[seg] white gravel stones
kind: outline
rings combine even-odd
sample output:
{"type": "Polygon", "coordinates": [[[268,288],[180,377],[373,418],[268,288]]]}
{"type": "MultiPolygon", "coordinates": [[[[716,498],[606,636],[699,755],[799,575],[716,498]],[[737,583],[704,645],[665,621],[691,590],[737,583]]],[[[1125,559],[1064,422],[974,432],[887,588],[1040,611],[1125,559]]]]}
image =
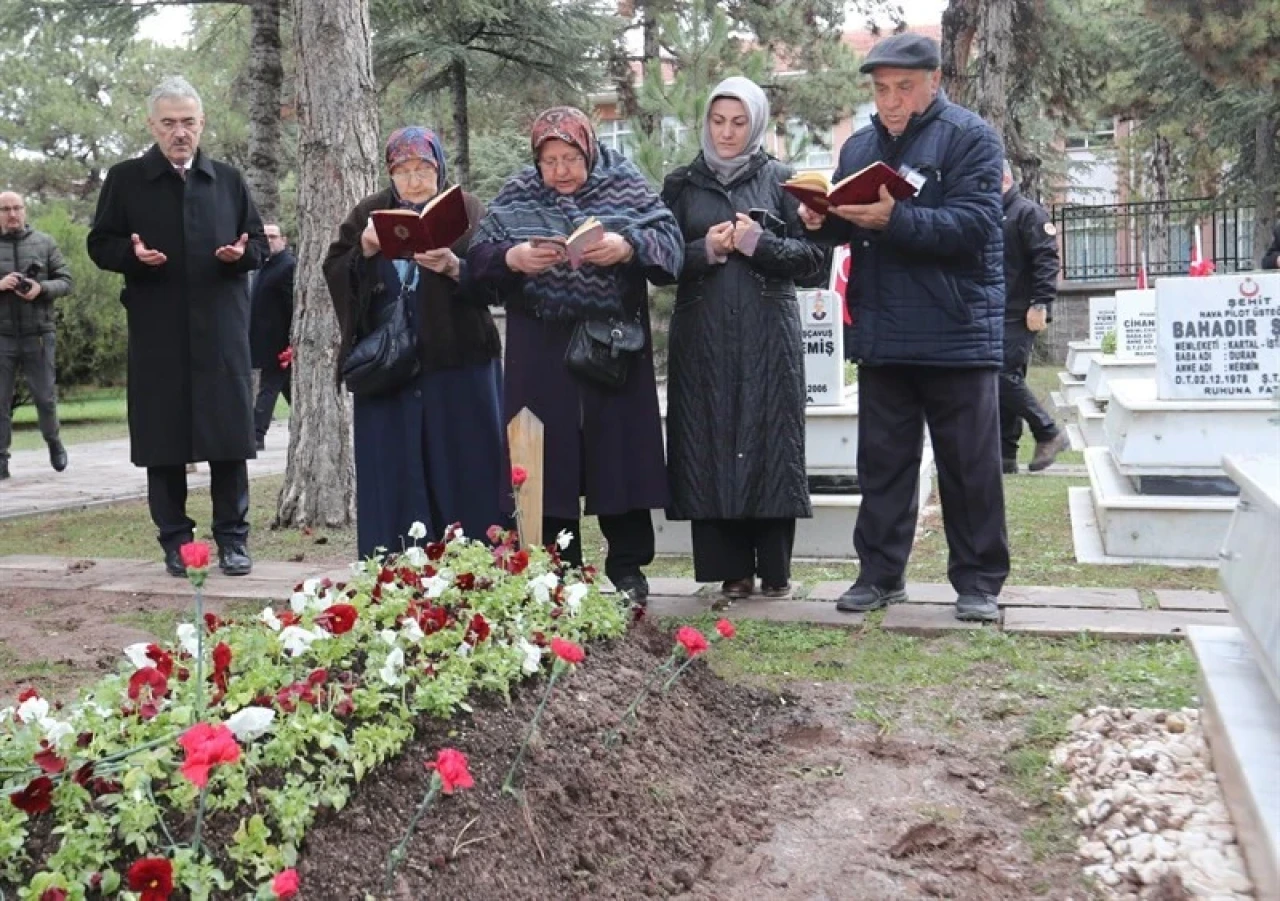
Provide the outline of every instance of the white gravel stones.
{"type": "Polygon", "coordinates": [[[1187,897],[1229,901],[1254,898],[1253,890],[1209,756],[1197,709],[1175,711],[1098,707],[1072,719],[1070,738],[1053,751],[1052,761],[1070,777],[1060,795],[1077,809],[1075,819],[1083,830],[1077,852],[1104,897],[1118,899],[1168,898],[1169,882],[1180,881],[1187,897]]]}

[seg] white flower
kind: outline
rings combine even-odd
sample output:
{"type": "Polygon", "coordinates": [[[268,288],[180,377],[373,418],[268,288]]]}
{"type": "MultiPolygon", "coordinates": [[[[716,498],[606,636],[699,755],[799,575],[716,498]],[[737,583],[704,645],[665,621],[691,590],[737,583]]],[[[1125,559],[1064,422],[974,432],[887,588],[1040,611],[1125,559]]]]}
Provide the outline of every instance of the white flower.
{"type": "Polygon", "coordinates": [[[568,530],[560,530],[555,539],[556,545],[562,550],[567,549],[572,542],[574,537],[573,533],[568,530]]]}
{"type": "Polygon", "coordinates": [[[73,734],[74,730],[70,724],[65,722],[50,718],[42,718],[39,723],[44,732],[45,737],[51,745],[56,745],[65,737],[73,734]]]}
{"type": "Polygon", "coordinates": [[[180,644],[185,652],[192,656],[196,656],[199,650],[199,646],[197,637],[196,626],[190,623],[182,623],[177,626],[177,636],[180,644]]]}
{"type": "Polygon", "coordinates": [[[404,655],[402,649],[394,648],[388,655],[379,673],[383,681],[390,686],[398,686],[400,679],[400,672],[404,664],[404,655]]]}
{"type": "Polygon", "coordinates": [[[296,657],[306,652],[314,641],[329,637],[327,633],[322,630],[310,631],[298,626],[288,626],[282,630],[279,637],[285,651],[292,657],[296,657]]]}
{"type": "Polygon", "coordinates": [[[137,670],[155,665],[146,652],[150,643],[142,642],[129,645],[124,648],[124,653],[137,670]]]}
{"type": "Polygon", "coordinates": [[[452,584],[452,579],[445,574],[441,573],[426,580],[422,584],[423,590],[427,598],[432,599],[440,597],[452,584]]]}
{"type": "Polygon", "coordinates": [[[239,710],[226,721],[226,725],[233,733],[238,741],[242,743],[259,737],[268,731],[276,715],[274,709],[250,706],[239,710]]]}
{"type": "Polygon", "coordinates": [[[311,578],[303,581],[303,592],[313,597],[317,597],[321,586],[320,580],[316,578],[311,578]]]}
{"type": "Polygon", "coordinates": [[[290,597],[290,606],[294,613],[300,615],[304,614],[311,604],[312,598],[307,594],[303,592],[293,592],[290,597]]]}
{"type": "Polygon", "coordinates": [[[425,537],[427,533],[425,525],[419,521],[414,521],[411,525],[408,531],[408,536],[416,540],[419,540],[425,537]]]}
{"type": "Polygon", "coordinates": [[[22,702],[17,708],[16,715],[23,723],[33,723],[46,718],[49,711],[49,702],[39,697],[34,697],[22,702]]]}
{"type": "Polygon", "coordinates": [[[404,558],[411,566],[418,567],[425,566],[428,560],[425,550],[417,545],[413,545],[404,552],[404,558]]]}
{"type": "Polygon", "coordinates": [[[8,707],[0,708],[0,723],[4,723],[12,718],[16,712],[15,708],[9,705],[8,707]]]}
{"type": "Polygon", "coordinates": [[[551,594],[559,583],[558,577],[553,573],[547,573],[530,580],[528,584],[531,595],[540,603],[549,603],[551,594]]]}
{"type": "Polygon", "coordinates": [[[523,655],[522,668],[523,672],[530,675],[535,674],[539,671],[543,649],[522,637],[519,641],[518,648],[523,655]]]}
{"type": "Polygon", "coordinates": [[[464,530],[460,524],[456,524],[452,528],[445,536],[445,541],[459,541],[465,539],[464,530]]]}
{"type": "Polygon", "coordinates": [[[582,601],[589,592],[588,585],[581,583],[575,583],[567,588],[565,594],[565,601],[570,611],[570,615],[577,615],[580,611],[582,601]]]}
{"type": "Polygon", "coordinates": [[[349,564],[349,570],[352,575],[358,576],[364,574],[367,565],[362,561],[356,561],[349,564]]]}
{"type": "Polygon", "coordinates": [[[472,649],[471,645],[464,641],[459,646],[455,653],[460,657],[466,657],[470,655],[472,649]]]}
{"type": "Polygon", "coordinates": [[[384,629],[379,632],[380,637],[389,647],[395,647],[397,643],[397,633],[391,629],[384,629]]]}
{"type": "Polygon", "coordinates": [[[416,620],[409,618],[401,625],[401,634],[407,642],[412,643],[420,642],[425,636],[425,634],[416,620]]]}
{"type": "Polygon", "coordinates": [[[272,606],[266,606],[263,610],[258,618],[275,632],[279,632],[283,626],[282,622],[275,616],[272,606]]]}

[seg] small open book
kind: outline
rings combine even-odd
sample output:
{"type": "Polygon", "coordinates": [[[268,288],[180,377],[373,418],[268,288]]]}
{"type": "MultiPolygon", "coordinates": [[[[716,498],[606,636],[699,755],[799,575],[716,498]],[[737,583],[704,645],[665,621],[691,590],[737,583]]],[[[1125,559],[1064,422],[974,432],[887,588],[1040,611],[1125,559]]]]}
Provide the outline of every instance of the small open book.
{"type": "Polygon", "coordinates": [[[815,212],[824,213],[830,206],[863,205],[874,203],[879,200],[879,187],[884,184],[895,199],[900,200],[912,197],[916,194],[916,188],[907,180],[883,162],[877,161],[831,186],[827,178],[818,172],[801,173],[783,184],[783,188],[815,212]]]}
{"type": "Polygon", "coordinates": [[[411,258],[414,254],[449,247],[465,234],[470,225],[461,188],[455,185],[433,198],[419,214],[409,209],[390,209],[373,211],[371,218],[381,246],[382,254],[389,258],[411,258]]]}
{"type": "Polygon", "coordinates": [[[568,236],[541,236],[530,238],[529,243],[535,247],[543,247],[552,246],[560,249],[564,258],[574,270],[582,264],[582,256],[585,251],[601,241],[605,233],[603,225],[593,217],[590,217],[568,236]]]}

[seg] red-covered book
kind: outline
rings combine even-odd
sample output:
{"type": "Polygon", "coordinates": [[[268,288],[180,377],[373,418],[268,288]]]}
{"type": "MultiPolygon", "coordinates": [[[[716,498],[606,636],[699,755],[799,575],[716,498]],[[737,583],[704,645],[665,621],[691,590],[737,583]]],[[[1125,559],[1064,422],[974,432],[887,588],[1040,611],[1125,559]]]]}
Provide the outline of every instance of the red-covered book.
{"type": "Polygon", "coordinates": [[[891,195],[899,201],[916,195],[916,188],[906,179],[883,162],[878,161],[837,182],[833,187],[821,173],[804,172],[783,184],[783,188],[815,212],[824,213],[830,206],[861,205],[873,204],[879,200],[879,189],[882,185],[887,187],[891,195]]]}
{"type": "Polygon", "coordinates": [[[414,254],[449,247],[465,234],[470,225],[461,188],[455,185],[433,198],[420,213],[407,209],[390,209],[373,211],[371,218],[381,246],[382,254],[389,258],[411,258],[414,254]]]}

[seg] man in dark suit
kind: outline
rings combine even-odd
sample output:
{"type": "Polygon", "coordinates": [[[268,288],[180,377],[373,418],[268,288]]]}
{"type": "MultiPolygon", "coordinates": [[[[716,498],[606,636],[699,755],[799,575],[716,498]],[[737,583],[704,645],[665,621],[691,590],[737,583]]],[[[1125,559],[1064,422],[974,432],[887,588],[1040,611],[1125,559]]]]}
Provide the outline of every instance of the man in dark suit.
{"type": "Polygon", "coordinates": [[[186,515],[186,464],[208,460],[211,477],[212,525],[220,569],[228,575],[248,574],[253,564],[247,550],[249,493],[246,460],[254,457],[247,273],[261,265],[269,253],[261,221],[240,172],[198,150],[205,120],[199,95],[185,79],[164,79],[149,95],[147,122],[155,143],[140,157],[112,166],[104,181],[87,244],[90,257],[102,269],[122,273],[129,334],[128,407],[132,462],[147,468],[149,507],[170,574],[185,576],[178,548],[193,537],[195,523],[186,515]]]}
{"type": "Polygon", "coordinates": [[[254,409],[254,425],[257,451],[265,450],[265,436],[269,429],[277,398],[282,392],[287,402],[291,403],[290,375],[291,369],[291,355],[282,356],[290,344],[290,333],[293,308],[293,291],[296,260],[279,225],[272,223],[264,226],[271,256],[254,278],[251,297],[250,341],[252,366],[261,372],[254,409]]]}

